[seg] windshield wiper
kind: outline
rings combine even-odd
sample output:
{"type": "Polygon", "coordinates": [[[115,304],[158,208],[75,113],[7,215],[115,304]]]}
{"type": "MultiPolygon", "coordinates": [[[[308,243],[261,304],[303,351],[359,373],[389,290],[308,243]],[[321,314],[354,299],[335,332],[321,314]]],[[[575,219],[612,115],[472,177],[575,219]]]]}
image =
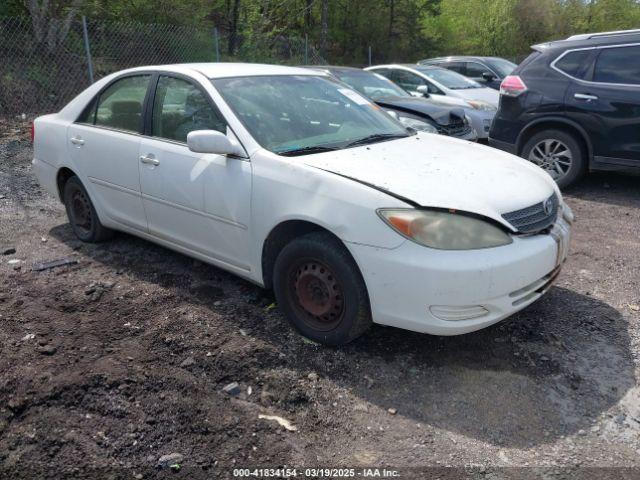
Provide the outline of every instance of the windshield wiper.
{"type": "Polygon", "coordinates": [[[347,148],[360,145],[364,145],[374,143],[385,140],[388,140],[396,138],[405,138],[409,136],[405,134],[395,134],[382,133],[378,134],[373,134],[351,142],[344,147],[347,148]]]}
{"type": "Polygon", "coordinates": [[[305,147],[288,150],[277,152],[275,152],[279,155],[284,156],[295,156],[311,154],[315,153],[319,153],[338,150],[336,147],[322,146],[309,146],[305,147]]]}

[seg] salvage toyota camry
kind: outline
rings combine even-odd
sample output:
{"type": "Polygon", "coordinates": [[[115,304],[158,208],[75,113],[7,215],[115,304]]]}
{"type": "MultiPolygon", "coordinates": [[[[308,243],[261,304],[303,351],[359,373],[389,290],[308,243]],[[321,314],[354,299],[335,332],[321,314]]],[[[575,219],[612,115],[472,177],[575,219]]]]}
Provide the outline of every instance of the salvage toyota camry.
{"type": "Polygon", "coordinates": [[[499,321],[537,300],[553,283],[567,255],[572,214],[552,179],[542,170],[523,159],[483,146],[406,128],[361,95],[318,71],[277,66],[217,63],[143,67],[115,73],[91,85],[58,113],[39,117],[34,121],[34,170],[41,184],[64,202],[72,229],[83,242],[108,240],[114,230],[128,232],[214,265],[275,291],[279,309],[302,335],[324,344],[343,344],[360,336],[373,322],[431,334],[446,335],[468,333],[499,321]]]}

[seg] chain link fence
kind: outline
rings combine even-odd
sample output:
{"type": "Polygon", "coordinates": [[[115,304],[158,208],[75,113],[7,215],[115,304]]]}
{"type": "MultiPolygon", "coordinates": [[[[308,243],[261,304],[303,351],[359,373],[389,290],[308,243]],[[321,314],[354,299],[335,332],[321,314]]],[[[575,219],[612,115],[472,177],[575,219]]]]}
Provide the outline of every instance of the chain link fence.
{"type": "Polygon", "coordinates": [[[69,22],[51,21],[45,26],[34,25],[29,17],[0,18],[0,115],[34,115],[57,111],[93,81],[122,69],[144,65],[197,62],[236,61],[287,64],[322,64],[326,63],[306,39],[282,36],[260,35],[237,39],[229,54],[229,38],[219,34],[214,27],[192,27],[158,24],[144,24],[132,22],[108,22],[78,19],[69,22]]]}

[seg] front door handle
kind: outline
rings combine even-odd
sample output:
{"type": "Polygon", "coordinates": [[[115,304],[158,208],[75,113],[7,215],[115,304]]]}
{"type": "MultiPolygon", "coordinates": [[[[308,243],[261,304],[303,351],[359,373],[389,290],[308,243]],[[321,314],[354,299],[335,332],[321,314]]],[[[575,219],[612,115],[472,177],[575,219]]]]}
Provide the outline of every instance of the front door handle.
{"type": "Polygon", "coordinates": [[[81,146],[84,145],[85,141],[79,137],[72,137],[70,140],[71,143],[77,146],[81,146]]]}
{"type": "Polygon", "coordinates": [[[140,162],[146,164],[150,164],[156,166],[160,164],[159,160],[154,157],[150,154],[149,156],[140,156],[140,162]]]}
{"type": "Polygon", "coordinates": [[[594,101],[599,99],[599,97],[595,95],[579,93],[574,93],[574,98],[579,100],[594,101]]]}

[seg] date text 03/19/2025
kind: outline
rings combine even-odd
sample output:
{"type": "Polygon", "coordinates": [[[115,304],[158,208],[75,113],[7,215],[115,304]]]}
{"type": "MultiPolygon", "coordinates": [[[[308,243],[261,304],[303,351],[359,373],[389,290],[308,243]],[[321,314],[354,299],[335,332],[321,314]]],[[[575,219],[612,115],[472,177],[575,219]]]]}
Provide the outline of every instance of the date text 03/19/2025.
{"type": "Polygon", "coordinates": [[[324,478],[328,479],[339,478],[398,478],[400,475],[397,470],[382,468],[363,468],[359,469],[351,468],[307,468],[303,469],[289,468],[237,468],[233,470],[233,476],[239,478],[245,477],[250,478],[324,478]]]}

